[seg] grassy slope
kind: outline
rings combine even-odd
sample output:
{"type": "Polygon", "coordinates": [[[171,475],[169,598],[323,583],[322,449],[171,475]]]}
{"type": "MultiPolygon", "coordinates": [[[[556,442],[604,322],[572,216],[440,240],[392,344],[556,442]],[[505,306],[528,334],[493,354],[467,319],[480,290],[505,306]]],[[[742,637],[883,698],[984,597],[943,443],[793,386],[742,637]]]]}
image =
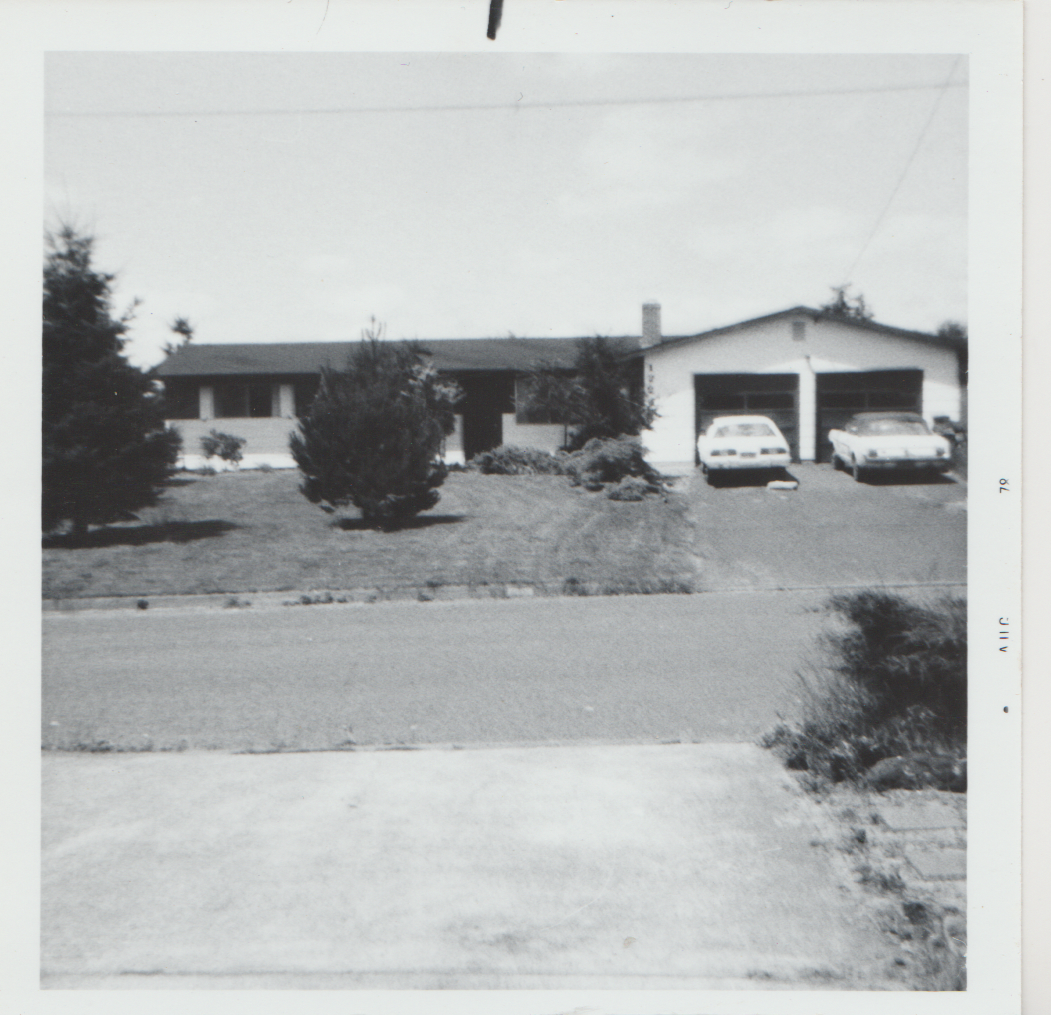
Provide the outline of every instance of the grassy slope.
{"type": "Polygon", "coordinates": [[[44,547],[43,594],[47,598],[329,589],[510,582],[559,584],[568,579],[597,583],[606,591],[647,591],[671,581],[691,585],[695,566],[684,502],[676,496],[623,503],[570,487],[565,477],[500,477],[468,473],[451,475],[443,486],[441,503],[406,530],[387,534],[355,527],[355,510],[333,518],[307,502],[297,490],[298,472],[236,473],[178,479],[157,507],[142,512],[140,523],[91,532],[88,546],[71,549],[58,540],[44,547]]]}

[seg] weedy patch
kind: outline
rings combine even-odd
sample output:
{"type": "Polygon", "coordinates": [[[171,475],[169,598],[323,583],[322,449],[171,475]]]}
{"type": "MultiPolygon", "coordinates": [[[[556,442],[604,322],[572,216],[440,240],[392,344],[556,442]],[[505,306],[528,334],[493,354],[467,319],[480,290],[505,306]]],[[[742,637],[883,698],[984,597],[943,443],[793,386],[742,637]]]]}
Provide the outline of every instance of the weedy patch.
{"type": "Polygon", "coordinates": [[[951,597],[925,606],[885,592],[865,591],[832,597],[827,604],[837,623],[821,637],[815,654],[797,674],[802,717],[794,724],[781,724],[762,739],[762,746],[775,750],[789,769],[809,772],[814,783],[852,781],[879,789],[931,787],[961,792],[966,788],[967,651],[966,602],[951,597]]]}
{"type": "Polygon", "coordinates": [[[311,594],[302,594],[298,599],[286,601],[282,604],[288,606],[307,605],[324,605],[338,603],[345,604],[351,600],[345,595],[334,595],[330,592],[326,591],[321,593],[311,594]]]}

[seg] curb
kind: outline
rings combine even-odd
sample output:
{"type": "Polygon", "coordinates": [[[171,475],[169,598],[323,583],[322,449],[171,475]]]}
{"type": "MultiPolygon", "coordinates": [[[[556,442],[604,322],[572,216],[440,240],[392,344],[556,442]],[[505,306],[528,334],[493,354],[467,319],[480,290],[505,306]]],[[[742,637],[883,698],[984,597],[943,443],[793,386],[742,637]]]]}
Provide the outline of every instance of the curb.
{"type": "Polygon", "coordinates": [[[363,587],[340,590],[299,590],[172,595],[122,596],[58,599],[42,599],[43,613],[66,613],[96,610],[135,610],[185,608],[240,609],[258,607],[294,606],[416,601],[422,602],[473,599],[511,599],[562,595],[562,586],[521,584],[470,585],[382,587],[363,587]]]}
{"type": "MultiPolygon", "coordinates": [[[[514,583],[505,584],[380,587],[363,587],[340,590],[298,590],[199,594],[95,597],[41,600],[44,614],[66,614],[92,611],[168,609],[231,609],[266,608],[320,605],[356,605],[397,602],[446,602],[467,600],[610,597],[660,594],[681,596],[738,595],[805,592],[830,593],[843,590],[871,588],[873,583],[836,583],[808,585],[747,586],[714,589],[685,587],[645,590],[615,587],[600,582],[514,583]]],[[[889,583],[878,586],[884,589],[967,589],[966,582],[934,581],[889,583]]]]}

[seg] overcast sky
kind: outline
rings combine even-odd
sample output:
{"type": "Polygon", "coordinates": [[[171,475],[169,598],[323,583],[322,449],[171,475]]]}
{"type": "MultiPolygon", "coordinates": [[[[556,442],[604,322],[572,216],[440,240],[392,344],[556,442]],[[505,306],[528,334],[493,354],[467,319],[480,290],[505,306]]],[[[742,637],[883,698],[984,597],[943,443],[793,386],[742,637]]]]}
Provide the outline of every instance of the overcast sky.
{"type": "Polygon", "coordinates": [[[65,218],[97,235],[96,267],[117,274],[115,310],[141,297],[127,352],[140,365],[155,363],[177,313],[190,317],[200,343],[355,339],[374,315],[394,338],[638,334],[642,301],[659,300],[667,334],[688,334],[786,308],[826,301],[831,285],[851,281],[884,323],[924,330],[967,317],[967,61],[953,56],[807,56],[514,54],[52,54],[46,61],[46,210],[50,227],[65,218]]]}

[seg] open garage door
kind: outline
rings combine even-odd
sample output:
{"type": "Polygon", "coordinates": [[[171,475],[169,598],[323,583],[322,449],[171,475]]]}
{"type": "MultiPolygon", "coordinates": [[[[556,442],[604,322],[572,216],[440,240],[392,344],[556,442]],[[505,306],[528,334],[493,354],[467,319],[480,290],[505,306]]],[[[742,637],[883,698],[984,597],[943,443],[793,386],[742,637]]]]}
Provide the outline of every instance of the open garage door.
{"type": "Polygon", "coordinates": [[[781,430],[789,444],[793,460],[799,460],[798,430],[798,374],[707,374],[695,375],[695,437],[706,430],[715,417],[725,415],[762,415],[772,420],[781,430]]]}
{"type": "Polygon", "coordinates": [[[842,428],[853,414],[860,412],[897,410],[920,413],[922,409],[922,393],[923,371],[918,369],[825,373],[817,374],[817,461],[830,462],[832,447],[827,435],[830,430],[842,428]]]}

